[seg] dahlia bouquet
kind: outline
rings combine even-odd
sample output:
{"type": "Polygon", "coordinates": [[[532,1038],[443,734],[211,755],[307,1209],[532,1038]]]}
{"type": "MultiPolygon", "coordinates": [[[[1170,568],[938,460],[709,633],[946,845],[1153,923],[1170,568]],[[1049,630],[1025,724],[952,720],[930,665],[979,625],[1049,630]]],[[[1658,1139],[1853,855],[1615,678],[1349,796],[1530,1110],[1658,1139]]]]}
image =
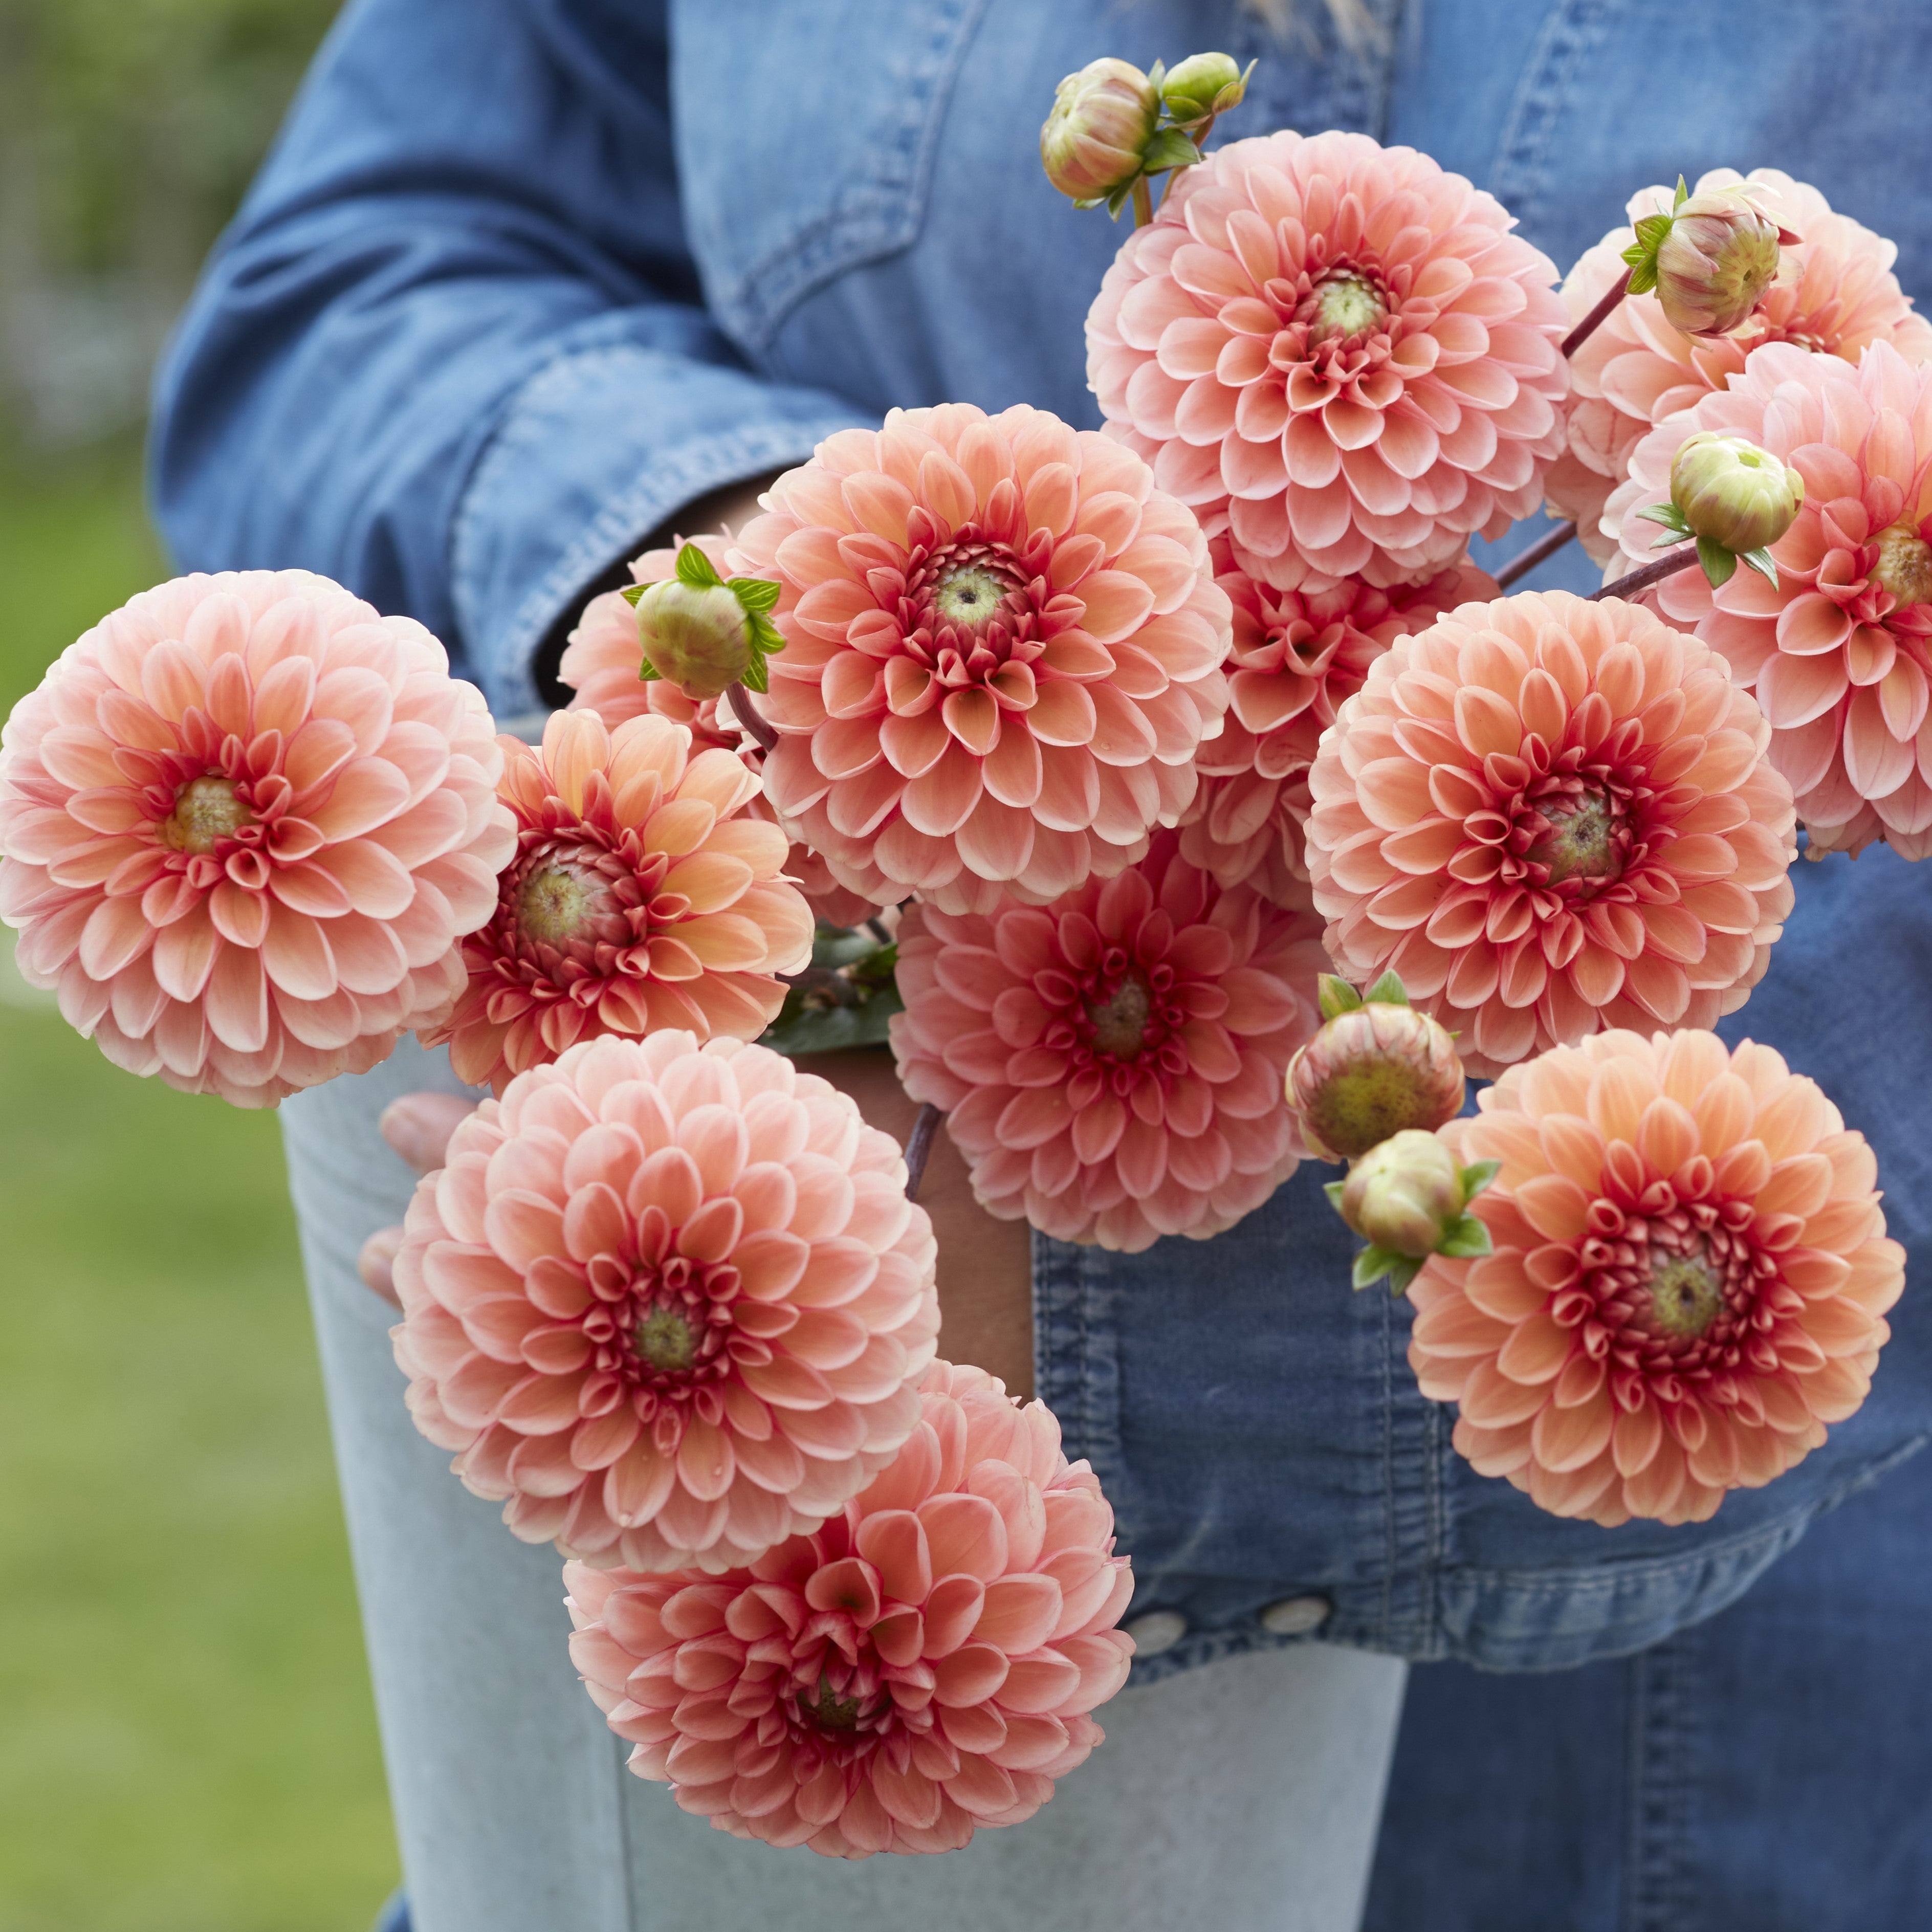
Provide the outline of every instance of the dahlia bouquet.
{"type": "Polygon", "coordinates": [[[564,1556],[578,1668],[638,1772],[726,1831],[838,1856],[944,1850],[1030,1816],[1102,1737],[1092,1714],[1126,1678],[1132,1574],[1097,1482],[1042,1406],[942,1359],[932,1227],[915,1197],[941,1118],[988,1212],[1126,1252],[1232,1227],[1310,1158],[1348,1164],[1329,1195],[1365,1244],[1354,1271],[1414,1304],[1411,1364],[1472,1463],[1562,1516],[1688,1522],[1790,1468],[1864,1400],[1904,1278],[1865,1140],[1773,1052],[1712,1034],[1768,969],[1798,854],[1932,851],[1932,334],[1891,275],[1892,246],[1775,170],[1648,189],[1563,281],[1491,196],[1418,153],[1341,132],[1207,142],[1247,77],[1216,53],[1150,72],[1103,59],[1061,82],[1040,146],[1056,187],[1133,218],[1086,328],[1098,432],[1030,407],[898,410],[773,481],[746,526],[649,550],[584,610],[561,666],[574,697],[533,745],[503,735],[424,629],[300,571],[184,578],[135,598],[72,645],[8,722],[0,760],[0,901],[24,974],[126,1069],[252,1106],[374,1065],[412,1032],[490,1097],[443,1113],[406,1223],[370,1244],[416,1424],[519,1536],[564,1556]],[[818,1052],[888,1044],[920,1121],[903,1150],[812,1066],[818,1052]],[[1508,586],[1573,537],[1606,571],[1591,598],[1508,586]],[[1552,526],[1493,580],[1468,548],[1546,510],[1552,526]]]}

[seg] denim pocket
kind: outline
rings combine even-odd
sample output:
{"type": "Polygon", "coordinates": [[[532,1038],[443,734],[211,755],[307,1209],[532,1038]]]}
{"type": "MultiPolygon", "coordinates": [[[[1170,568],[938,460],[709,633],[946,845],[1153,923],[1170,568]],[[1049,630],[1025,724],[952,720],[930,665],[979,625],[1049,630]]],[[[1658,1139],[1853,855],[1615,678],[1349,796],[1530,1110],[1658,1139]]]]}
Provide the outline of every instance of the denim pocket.
{"type": "Polygon", "coordinates": [[[811,292],[853,268],[907,247],[916,238],[931,183],[933,158],[948,94],[986,0],[813,0],[810,6],[774,7],[752,0],[676,0],[670,36],[677,157],[687,233],[712,312],[747,356],[761,360],[788,314],[811,292]]]}

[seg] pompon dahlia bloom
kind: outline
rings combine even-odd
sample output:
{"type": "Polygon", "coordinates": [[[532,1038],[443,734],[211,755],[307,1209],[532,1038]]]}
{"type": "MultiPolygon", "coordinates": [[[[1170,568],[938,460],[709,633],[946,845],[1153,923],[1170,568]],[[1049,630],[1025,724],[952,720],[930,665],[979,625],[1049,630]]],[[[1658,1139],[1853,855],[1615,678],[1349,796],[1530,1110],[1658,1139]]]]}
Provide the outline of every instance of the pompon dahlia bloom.
{"type": "Polygon", "coordinates": [[[1416,1002],[1454,1031],[1469,1070],[1481,1075],[1608,1026],[1711,1024],[1744,1003],[1793,900],[1794,813],[1789,788],[1766,759],[1769,728],[1710,649],[1621,599],[1593,603],[1554,590],[1462,607],[1381,658],[1326,740],[1313,768],[1308,852],[1315,898],[1339,971],[1363,984],[1393,967],[1416,1002]]]}
{"type": "Polygon", "coordinates": [[[1425,1395],[1461,1406],[1454,1443],[1481,1474],[1504,1476],[1545,1509],[1612,1526],[1638,1516],[1673,1523],[1707,1520],[1731,1487],[1762,1486],[1798,1462],[1862,1403],[1904,1281],[1904,1250],[1886,1235],[1871,1150],[1810,1080],[1791,1074],[1775,1052],[1746,1041],[1732,1052],[1712,1034],[1694,1030],[1650,1037],[1613,1030],[1510,1070],[1479,1098],[1480,1113],[1440,1130],[1461,1161],[1499,1160],[1501,1174],[1470,1208],[1489,1228],[1495,1252],[1478,1260],[1430,1258],[1408,1292],[1417,1310],[1408,1355],[1425,1395]]]}
{"type": "Polygon", "coordinates": [[[1287,1063],[1320,1024],[1315,981],[1326,963],[1310,917],[1279,909],[1245,887],[1222,888],[1179,856],[1166,837],[1144,862],[1039,910],[1008,904],[990,915],[952,915],[914,906],[899,926],[897,985],[906,1009],[890,1021],[891,1041],[907,1094],[946,1110],[946,1129],[969,1162],[976,1196],[1000,1219],[1021,1219],[1055,1238],[1136,1252],[1164,1234],[1206,1239],[1258,1208],[1294,1170],[1300,1150],[1282,1095],[1287,1063]]]}
{"type": "MultiPolygon", "coordinates": [[[[733,752],[756,774],[762,771],[762,754],[728,715],[720,718],[718,700],[693,700],[676,685],[661,678],[647,681],[639,675],[641,656],[634,610],[620,591],[600,593],[588,602],[560,662],[559,676],[574,692],[567,710],[594,711],[610,729],[631,717],[651,714],[667,717],[690,728],[694,751],[718,748],[733,752]]],[[[802,844],[792,844],[784,874],[796,884],[817,916],[836,926],[856,926],[874,910],[873,902],[838,885],[822,858],[802,844]]],[[[644,553],[628,566],[635,583],[665,581],[674,574],[676,546],[644,553]]],[[[734,568],[725,536],[704,536],[693,539],[722,575],[734,568]]],[[[747,816],[770,816],[770,808],[760,797],[747,803],[747,816]]]]}
{"type": "Polygon", "coordinates": [[[502,1091],[513,1076],[600,1033],[638,1035],[669,1028],[753,1038],[776,1016],[787,989],[776,974],[800,969],[810,957],[813,917],[801,894],[781,877],[789,844],[776,826],[746,813],[759,781],[734,753],[716,747],[692,754],[690,729],[654,712],[632,718],[608,732],[597,713],[562,712],[548,720],[540,752],[506,736],[502,794],[516,818],[518,849],[501,877],[495,916],[462,944],[468,984],[447,1020],[424,1033],[425,1044],[448,1043],[458,1078],[502,1091]]]}
{"type": "Polygon", "coordinates": [[[850,1099],[765,1048],[674,1032],[584,1042],[518,1078],[457,1128],[444,1168],[424,1177],[412,1198],[393,1275],[405,1319],[392,1333],[418,1428],[456,1456],[454,1469],[476,1494],[508,1502],[504,1518],[518,1536],[597,1562],[655,1571],[740,1564],[832,1516],[889,1461],[920,1420],[917,1384],[932,1359],[938,1324],[933,1240],[926,1212],[904,1198],[905,1164],[890,1137],[865,1125],[850,1099]]]}
{"type": "Polygon", "coordinates": [[[1775,589],[1758,572],[1740,569],[1714,597],[1700,571],[1667,577],[1652,593],[1670,620],[1696,629],[1728,662],[1738,685],[1753,691],[1772,728],[1771,761],[1790,782],[1808,833],[1808,855],[1849,850],[1883,838],[1911,860],[1932,855],[1932,744],[1921,735],[1932,694],[1932,365],[1910,365],[1882,343],[1866,350],[1856,370],[1837,359],[1780,344],[1754,351],[1742,374],[1721,394],[1714,394],[1660,428],[1637,446],[1630,478],[1611,503],[1626,518],[1628,542],[1654,526],[1631,515],[1688,435],[1708,428],[1743,434],[1793,468],[1804,478],[1807,500],[1785,536],[1771,547],[1779,584],[1775,589]]]}
{"type": "MultiPolygon", "coordinates": [[[[1897,245],[1832,209],[1818,190],[1770,168],[1746,176],[1719,168],[1700,178],[1699,194],[1749,181],[1756,187],[1754,204],[1801,240],[1783,250],[1780,272],[1752,319],[1732,336],[1693,338],[1670,325],[1654,292],[1627,298],[1572,357],[1564,453],[1546,478],[1552,512],[1576,521],[1583,546],[1599,564],[1608,562],[1618,549],[1617,518],[1604,514],[1611,494],[1629,473],[1631,452],[1657,423],[1724,388],[1757,346],[1782,341],[1855,364],[1868,344],[1883,340],[1914,364],[1932,361],[1932,326],[1917,314],[1892,272],[1897,245]]],[[[1614,230],[1578,260],[1562,290],[1573,321],[1580,321],[1627,269],[1621,254],[1634,240],[1633,226],[1614,230]]],[[[1672,191],[1660,186],[1641,190],[1628,204],[1631,220],[1670,208],[1672,191]]],[[[1655,526],[1636,526],[1654,538],[1655,526]]]]}
{"type": "Polygon", "coordinates": [[[1498,595],[1492,579],[1465,562],[1421,584],[1378,590],[1356,578],[1342,578],[1328,589],[1277,591],[1234,568],[1225,536],[1212,545],[1234,609],[1234,651],[1229,660],[1230,712],[1222,733],[1196,754],[1201,783],[1182,820],[1181,854],[1223,885],[1246,884],[1279,905],[1306,909],[1310,904],[1303,838],[1309,808],[1306,778],[1323,730],[1334,722],[1337,706],[1360,686],[1369,666],[1396,637],[1414,633],[1458,604],[1498,595]]]}
{"type": "Polygon", "coordinates": [[[772,619],[789,642],[770,664],[766,714],[781,736],[765,766],[766,790],[789,830],[824,856],[839,883],[880,904],[919,894],[950,910],[987,909],[1004,894],[1042,903],[1139,856],[1155,824],[1172,824],[1193,794],[1195,751],[1225,711],[1230,614],[1194,516],[1154,487],[1145,464],[1117,443],[1023,406],[992,417],[967,404],[890,412],[881,431],[842,431],[771,487],[769,511],[740,533],[738,556],[748,572],[784,586],[772,619]]]}
{"type": "Polygon", "coordinates": [[[1088,322],[1089,380],[1115,434],[1154,462],[1156,482],[1231,535],[1242,568],[1283,589],[1355,574],[1381,586],[1432,574],[1456,560],[1474,531],[1494,536],[1540,506],[1543,473],[1563,446],[1557,408],[1568,385],[1558,345],[1568,326],[1552,263],[1510,231],[1513,220],[1492,197],[1413,149],[1382,147],[1358,133],[1282,133],[1227,144],[1178,176],[1156,220],[1128,237],[1105,279],[1088,322]]]}
{"type": "Polygon", "coordinates": [[[573,1659],[614,1732],[634,1744],[629,1768],[673,1787],[679,1804],[737,1837],[848,1858],[958,1849],[979,1828],[1023,1822],[1052,1797],[1054,1780],[1082,1762],[1104,1734],[1089,1713],[1118,1692],[1127,1676],[1132,1640],[1114,1628],[1132,1592],[1128,1559],[1113,1556],[1113,1515],[1086,1462],[1068,1463],[1052,1414],[1038,1400],[1021,1408],[982,1370],[934,1362],[921,1388],[922,1419],[890,1467],[821,1528],[717,1580],[567,1567],[573,1659]]]}
{"type": "Polygon", "coordinates": [[[184,577],[136,596],[71,645],[9,718],[0,745],[0,915],[21,932],[17,961],[31,985],[58,988],[64,1016],[124,1069],[254,1107],[385,1059],[400,1034],[445,1012],[463,982],[456,940],[485,919],[514,834],[494,790],[502,760],[481,694],[450,676],[442,646],[413,620],[385,616],[332,583],[303,572],[184,577]]]}

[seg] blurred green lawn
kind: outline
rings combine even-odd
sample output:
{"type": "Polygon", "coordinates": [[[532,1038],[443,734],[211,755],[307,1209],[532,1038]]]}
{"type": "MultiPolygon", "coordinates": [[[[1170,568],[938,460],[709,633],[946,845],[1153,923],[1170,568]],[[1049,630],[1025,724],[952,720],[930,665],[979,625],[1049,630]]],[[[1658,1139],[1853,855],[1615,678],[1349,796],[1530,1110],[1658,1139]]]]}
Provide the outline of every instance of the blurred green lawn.
{"type": "MultiPolygon", "coordinates": [[[[5,957],[0,980],[0,1932],[363,1932],[394,1877],[395,1858],[324,1415],[274,1118],[184,1096],[116,1070],[20,986],[5,957]]],[[[124,449],[0,476],[0,712],[37,681],[44,664],[98,615],[165,572],[142,511],[135,454],[124,449]]]]}

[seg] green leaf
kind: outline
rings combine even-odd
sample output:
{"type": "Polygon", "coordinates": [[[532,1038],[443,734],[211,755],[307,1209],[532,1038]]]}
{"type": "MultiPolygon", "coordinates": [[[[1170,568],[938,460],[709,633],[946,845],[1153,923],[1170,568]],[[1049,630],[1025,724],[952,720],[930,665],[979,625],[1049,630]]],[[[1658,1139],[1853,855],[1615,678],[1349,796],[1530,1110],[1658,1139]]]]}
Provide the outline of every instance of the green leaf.
{"type": "Polygon", "coordinates": [[[1460,1169],[1460,1179],[1466,1204],[1477,1197],[1492,1183],[1499,1171],[1502,1163],[1498,1159],[1479,1160],[1460,1169]]]}
{"type": "Polygon", "coordinates": [[[1358,1010],[1364,1003],[1361,997],[1348,982],[1334,974],[1318,975],[1318,985],[1320,1012],[1324,1021],[1334,1018],[1342,1012],[1358,1010]]]}
{"type": "Polygon", "coordinates": [[[1352,1286],[1358,1291],[1367,1288],[1389,1272],[1396,1262],[1405,1259],[1372,1244],[1361,1250],[1354,1258],[1352,1274],[1352,1286]]]}
{"type": "Polygon", "coordinates": [[[1336,1180],[1324,1184],[1323,1191],[1331,1204],[1339,1214],[1341,1210],[1342,1194],[1346,1184],[1345,1180],[1336,1180]]]}
{"type": "Polygon", "coordinates": [[[1106,204],[1111,218],[1117,221],[1123,209],[1131,200],[1134,187],[1141,177],[1138,173],[1118,185],[1107,196],[1106,204]]]}
{"type": "Polygon", "coordinates": [[[1488,1255],[1492,1252],[1492,1244],[1487,1226],[1474,1216],[1466,1214],[1450,1225],[1436,1252],[1450,1258],[1468,1258],[1488,1255]]]}
{"type": "Polygon", "coordinates": [[[646,584],[635,584],[622,587],[620,595],[634,608],[638,604],[647,590],[652,586],[646,584]]]}
{"type": "Polygon", "coordinates": [[[1652,291],[1657,285],[1658,276],[1654,261],[1648,261],[1633,267],[1626,287],[1626,295],[1639,295],[1652,291]]]}
{"type": "Polygon", "coordinates": [[[1194,142],[1178,128],[1170,127],[1160,129],[1151,137],[1142,151],[1142,170],[1148,175],[1194,165],[1202,158],[1194,142]]]}
{"type": "Polygon", "coordinates": [[[1159,95],[1166,72],[1164,62],[1157,58],[1146,74],[1154,94],[1159,95]]]}
{"type": "Polygon", "coordinates": [[[772,610],[781,596],[781,586],[777,582],[743,577],[731,578],[728,586],[747,614],[761,614],[772,610]]]}
{"type": "Polygon", "coordinates": [[[675,564],[675,574],[679,581],[697,589],[722,587],[723,581],[709,558],[695,542],[688,542],[679,550],[675,564]]]}
{"type": "Polygon", "coordinates": [[[782,1010],[778,1021],[761,1036],[760,1043],[790,1057],[885,1045],[889,1039],[889,1022],[892,1015],[904,1011],[903,1003],[895,988],[883,988],[861,1005],[806,1010],[790,1015],[782,1010]]]}
{"type": "Polygon", "coordinates": [[[1739,554],[1739,560],[1766,577],[1774,589],[1778,586],[1778,580],[1775,563],[1768,548],[1760,548],[1748,552],[1739,554]]]}
{"type": "Polygon", "coordinates": [[[1389,1287],[1392,1295],[1398,1298],[1403,1297],[1424,1264],[1421,1262],[1404,1257],[1392,1260],[1388,1272],[1389,1287]]]}
{"type": "Polygon", "coordinates": [[[1697,556],[1706,578],[1714,589],[1726,583],[1735,572],[1738,559],[1734,553],[1710,538],[1699,537],[1696,540],[1697,556]]]}
{"type": "Polygon", "coordinates": [[[1410,1004],[1405,987],[1398,974],[1392,969],[1384,973],[1366,990],[1362,997],[1364,1003],[1390,1004],[1406,1006],[1410,1004]]]}
{"type": "Polygon", "coordinates": [[[1672,206],[1672,213],[1680,208],[1689,197],[1684,177],[1680,173],[1672,206]]]}
{"type": "Polygon", "coordinates": [[[1666,502],[1651,506],[1637,512],[1640,518],[1653,522],[1664,526],[1680,539],[1693,535],[1682,514],[1673,502],[1666,502]]]}
{"type": "Polygon", "coordinates": [[[748,691],[757,694],[766,694],[769,689],[769,677],[764,656],[754,651],[749,658],[739,681],[748,691]]]}
{"type": "Polygon", "coordinates": [[[760,613],[753,613],[749,626],[752,644],[754,650],[766,656],[777,654],[785,648],[787,640],[784,634],[768,617],[760,613]]]}
{"type": "Polygon", "coordinates": [[[1641,218],[1634,225],[1634,241],[1622,252],[1621,257],[1631,270],[1627,292],[1634,294],[1646,292],[1657,285],[1656,262],[1658,249],[1672,226],[1672,217],[1660,214],[1641,218]]]}
{"type": "Polygon", "coordinates": [[[647,656],[640,659],[638,674],[640,680],[645,682],[660,681],[661,674],[647,656]]]}

